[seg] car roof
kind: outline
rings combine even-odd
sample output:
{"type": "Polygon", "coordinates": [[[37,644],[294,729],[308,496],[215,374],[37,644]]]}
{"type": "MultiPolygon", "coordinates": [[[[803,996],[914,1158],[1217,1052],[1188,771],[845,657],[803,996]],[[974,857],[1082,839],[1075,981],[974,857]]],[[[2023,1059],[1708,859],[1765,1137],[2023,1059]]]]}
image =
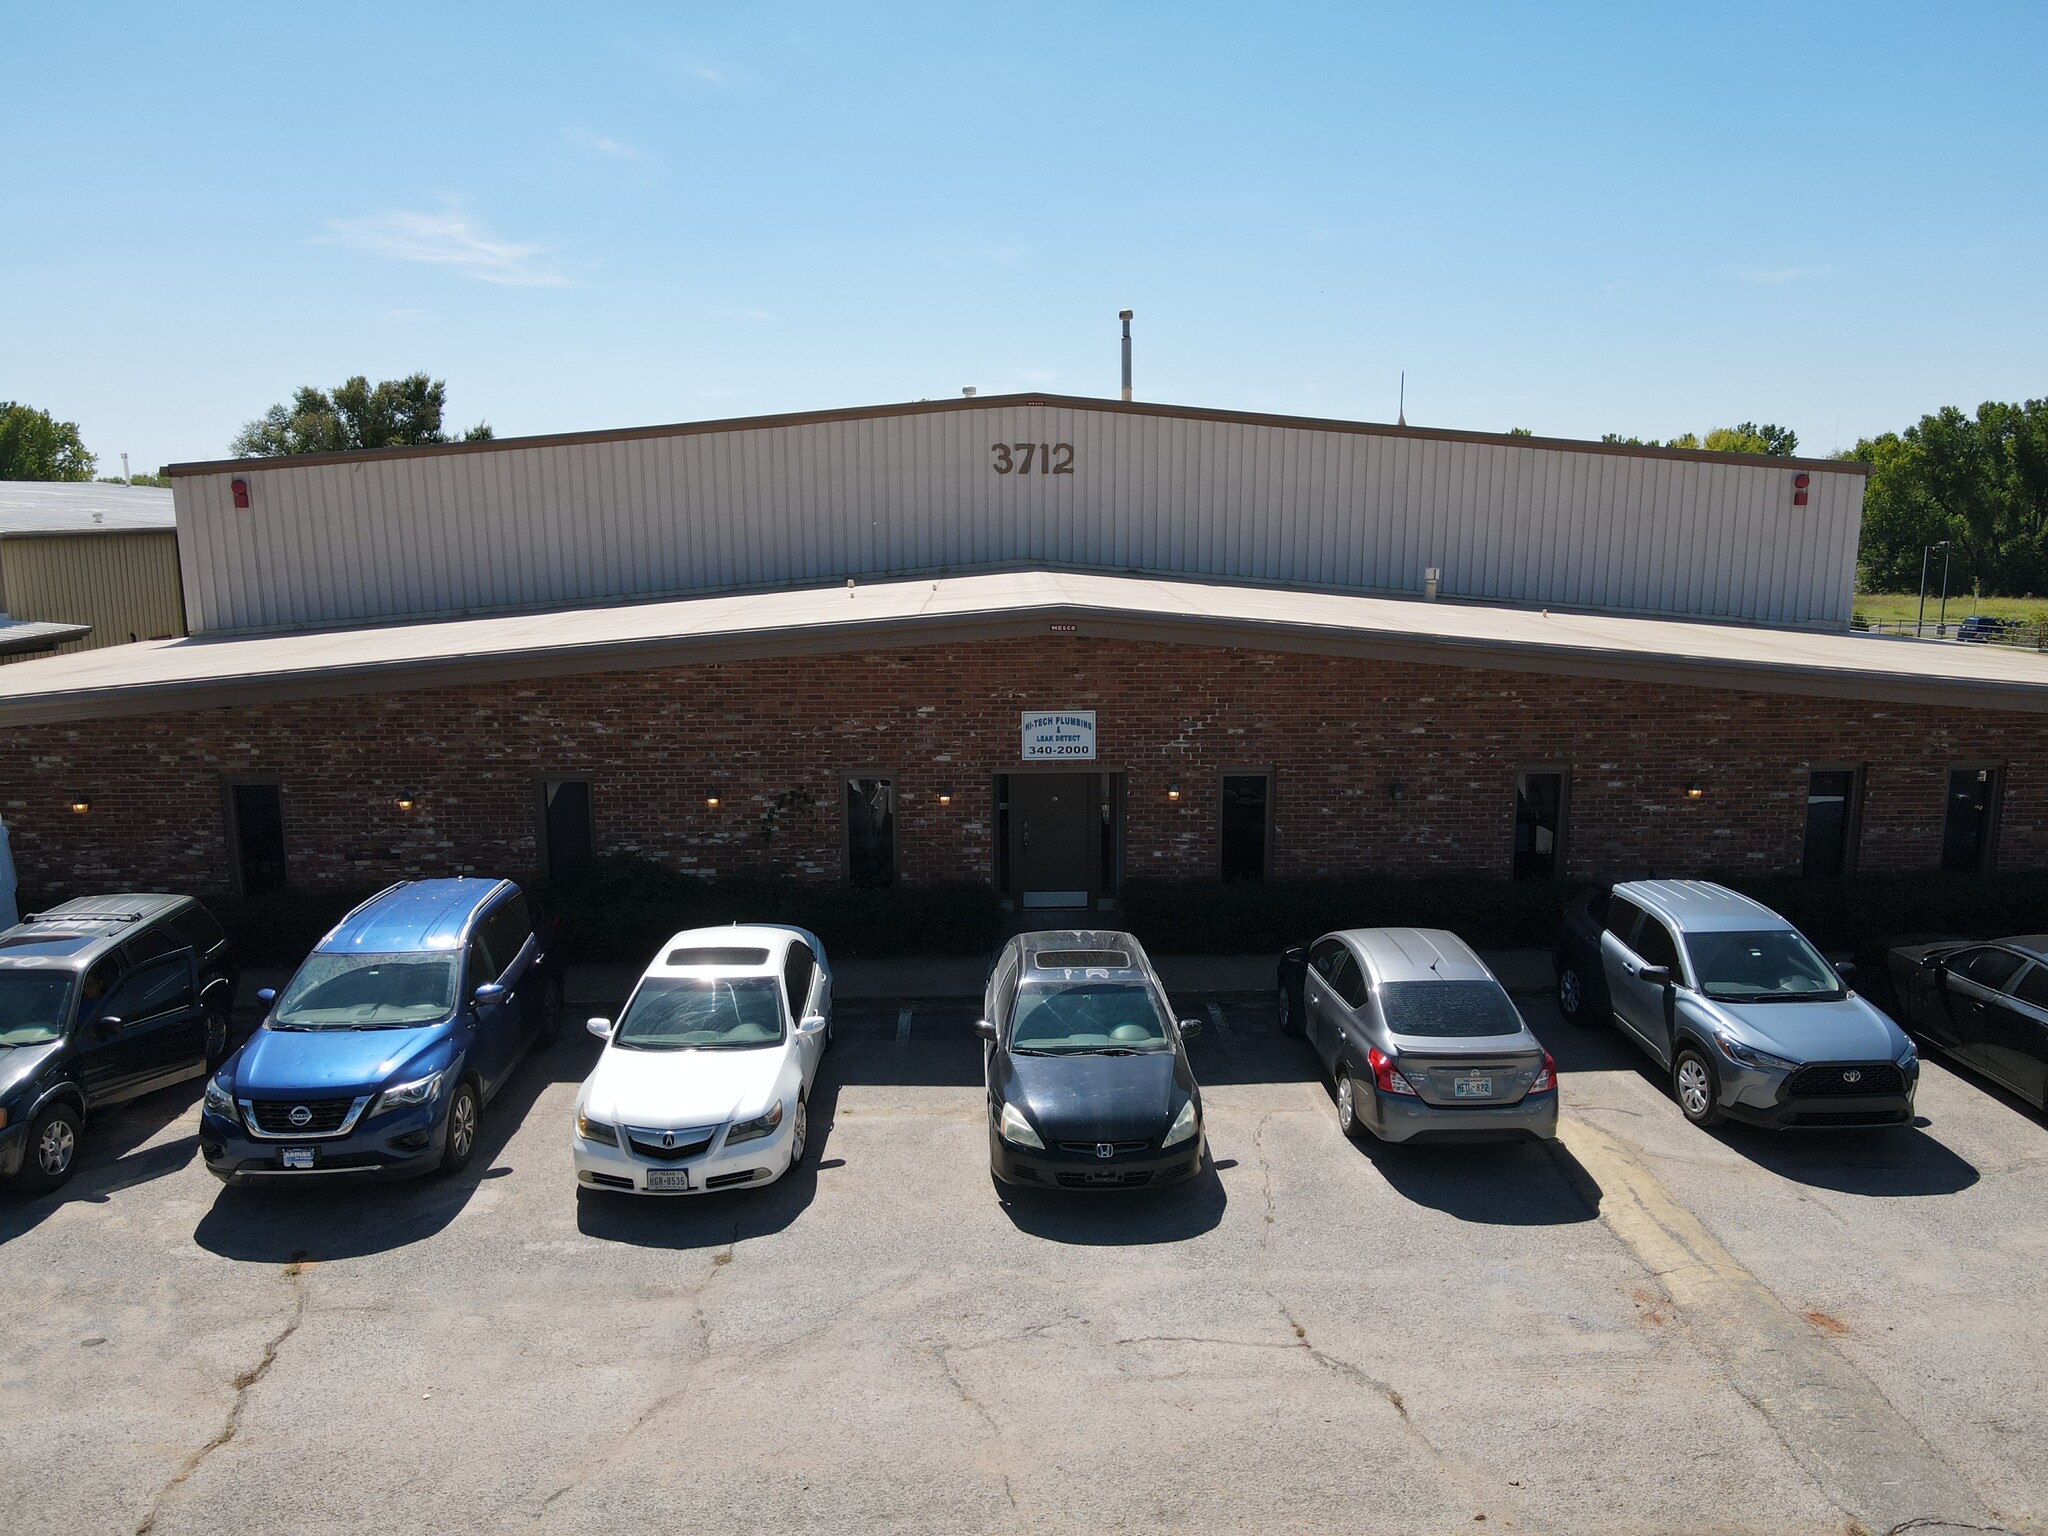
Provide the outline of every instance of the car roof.
{"type": "Polygon", "coordinates": [[[1105,978],[1150,983],[1149,959],[1136,936],[1126,931],[1093,929],[1039,930],[1018,935],[1015,941],[1020,953],[1020,982],[1105,978]],[[1101,964],[1065,963],[1069,956],[1104,960],[1101,964]],[[1118,955],[1123,957],[1121,964],[1109,958],[1118,955]]]}
{"type": "Polygon", "coordinates": [[[0,965],[48,967],[53,961],[69,966],[87,965],[149,922],[191,904],[189,897],[165,893],[129,893],[76,898],[28,915],[13,928],[0,932],[0,965]]]}
{"type": "Polygon", "coordinates": [[[1612,892],[1657,913],[1684,931],[1697,932],[1795,928],[1790,921],[1765,906],[1726,887],[1711,882],[1691,880],[1647,880],[1618,883],[1612,892]]]}
{"type": "Polygon", "coordinates": [[[649,976],[723,974],[736,975],[779,974],[790,944],[803,936],[802,931],[788,926],[759,924],[733,924],[680,931],[664,942],[644,974],[649,976]],[[678,950],[762,951],[765,959],[750,964],[728,959],[710,964],[670,965],[668,957],[678,950]]]}
{"type": "Polygon", "coordinates": [[[1487,967],[1462,939],[1447,930],[1406,927],[1343,930],[1335,936],[1349,942],[1363,959],[1375,982],[1399,982],[1445,980],[1495,980],[1487,967]]]}
{"type": "Polygon", "coordinates": [[[392,886],[353,909],[316,945],[316,952],[398,953],[458,950],[475,915],[499,892],[511,885],[510,881],[468,877],[419,880],[392,886]]]}

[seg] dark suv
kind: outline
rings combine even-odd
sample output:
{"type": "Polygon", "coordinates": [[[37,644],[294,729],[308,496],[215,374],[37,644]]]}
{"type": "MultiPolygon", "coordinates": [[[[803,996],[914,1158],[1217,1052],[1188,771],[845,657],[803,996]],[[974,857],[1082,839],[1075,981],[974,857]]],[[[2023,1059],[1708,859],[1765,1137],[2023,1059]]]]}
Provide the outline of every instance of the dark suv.
{"type": "Polygon", "coordinates": [[[79,1135],[88,1114],[197,1076],[217,1065],[227,1054],[237,971],[232,947],[213,915],[190,898],[160,893],[82,897],[37,914],[0,934],[0,1173],[33,1193],[54,1189],[74,1168],[79,1135]]]}

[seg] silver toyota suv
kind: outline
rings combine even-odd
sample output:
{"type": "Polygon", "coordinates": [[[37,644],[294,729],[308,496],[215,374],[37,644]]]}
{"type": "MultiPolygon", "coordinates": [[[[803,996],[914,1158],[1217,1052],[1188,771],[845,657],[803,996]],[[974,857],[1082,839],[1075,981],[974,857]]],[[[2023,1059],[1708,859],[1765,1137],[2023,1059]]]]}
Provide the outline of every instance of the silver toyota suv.
{"type": "Polygon", "coordinates": [[[1593,891],[1568,905],[1556,955],[1560,1007],[1569,1021],[1591,1025],[1613,1020],[1671,1074],[1672,1088],[1687,1119],[1705,1127],[1728,1117],[1771,1127],[1901,1124],[1913,1120],[1919,1065],[1912,1043],[1890,1018],[1850,990],[1839,972],[1786,919],[1733,890],[1699,881],[1635,881],[1593,891]]]}

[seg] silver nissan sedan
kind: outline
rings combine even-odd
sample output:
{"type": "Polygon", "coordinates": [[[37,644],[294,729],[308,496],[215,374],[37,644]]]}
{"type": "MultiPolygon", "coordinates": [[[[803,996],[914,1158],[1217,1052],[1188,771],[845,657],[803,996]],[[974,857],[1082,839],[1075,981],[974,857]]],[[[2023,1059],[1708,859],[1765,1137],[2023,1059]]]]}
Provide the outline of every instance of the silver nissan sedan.
{"type": "Polygon", "coordinates": [[[1278,980],[1282,1030],[1306,1035],[1335,1084],[1339,1128],[1349,1137],[1364,1129],[1385,1141],[1548,1139],[1557,1134],[1558,1100],[1555,1065],[1492,972],[1462,940],[1446,930],[1379,928],[1339,931],[1283,955],[1278,980]]]}

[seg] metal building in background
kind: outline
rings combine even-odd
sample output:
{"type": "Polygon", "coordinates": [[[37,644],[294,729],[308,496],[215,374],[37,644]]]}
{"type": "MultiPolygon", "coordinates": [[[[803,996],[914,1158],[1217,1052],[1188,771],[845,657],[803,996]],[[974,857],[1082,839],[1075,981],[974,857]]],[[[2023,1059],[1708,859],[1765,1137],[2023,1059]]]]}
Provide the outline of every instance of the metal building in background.
{"type": "MultiPolygon", "coordinates": [[[[185,628],[172,497],[167,489],[92,482],[0,482],[0,615],[56,632],[86,631],[58,641],[53,648],[64,651],[182,636],[185,628]]],[[[0,653],[10,648],[0,636],[0,653]]]]}
{"type": "Polygon", "coordinates": [[[962,399],[742,420],[290,459],[172,466],[187,615],[195,632],[288,629],[900,576],[1027,568],[1110,571],[1344,592],[1423,595],[1432,570],[1439,598],[1813,628],[1847,627],[1866,469],[1853,463],[1762,458],[1032,395],[962,399]]]}

